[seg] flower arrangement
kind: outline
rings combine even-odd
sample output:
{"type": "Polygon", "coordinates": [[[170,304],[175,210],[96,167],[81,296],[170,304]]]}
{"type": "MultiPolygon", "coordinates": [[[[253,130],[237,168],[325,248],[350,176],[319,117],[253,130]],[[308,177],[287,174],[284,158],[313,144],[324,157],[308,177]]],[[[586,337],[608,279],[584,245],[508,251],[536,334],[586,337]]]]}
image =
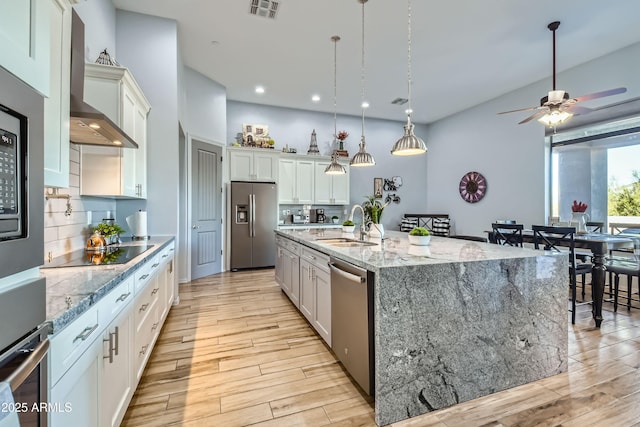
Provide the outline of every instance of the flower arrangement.
{"type": "Polygon", "coordinates": [[[577,202],[576,200],[574,200],[572,206],[571,205],[572,212],[581,212],[581,213],[585,212],[588,207],[588,205],[580,201],[581,202],[577,202]]]}
{"type": "Polygon", "coordinates": [[[376,199],[375,195],[370,196],[364,197],[367,199],[362,205],[365,215],[365,222],[371,222],[375,224],[379,224],[384,208],[390,203],[388,202],[383,204],[377,199],[376,199]]]}
{"type": "Polygon", "coordinates": [[[341,141],[344,141],[349,135],[349,133],[348,132],[343,130],[344,131],[339,131],[336,136],[337,139],[341,141]]]}

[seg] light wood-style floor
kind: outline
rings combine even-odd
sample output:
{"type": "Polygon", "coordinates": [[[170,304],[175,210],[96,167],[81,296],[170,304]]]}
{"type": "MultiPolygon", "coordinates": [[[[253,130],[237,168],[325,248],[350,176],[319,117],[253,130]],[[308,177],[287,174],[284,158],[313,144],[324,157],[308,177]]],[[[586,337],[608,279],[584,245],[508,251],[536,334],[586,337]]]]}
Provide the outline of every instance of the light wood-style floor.
{"type": "MultiPolygon", "coordinates": [[[[372,401],[357,388],[328,349],[275,283],[273,269],[245,272],[223,273],[180,286],[180,305],[172,308],[122,425],[127,426],[315,426],[375,426],[372,401]]],[[[569,372],[398,423],[393,426],[465,427],[478,426],[640,426],[640,310],[627,311],[623,306],[615,315],[606,302],[602,329],[594,329],[589,306],[581,306],[577,325],[569,325],[569,372]]]]}

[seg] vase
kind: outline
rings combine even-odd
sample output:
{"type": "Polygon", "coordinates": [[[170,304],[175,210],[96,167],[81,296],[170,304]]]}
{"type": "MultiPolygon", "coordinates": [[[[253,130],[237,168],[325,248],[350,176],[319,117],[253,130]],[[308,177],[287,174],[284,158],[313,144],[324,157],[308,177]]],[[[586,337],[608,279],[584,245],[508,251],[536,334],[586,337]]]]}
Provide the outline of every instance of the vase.
{"type": "Polygon", "coordinates": [[[344,142],[343,140],[339,140],[339,148],[340,150],[344,150],[344,142]]]}
{"type": "Polygon", "coordinates": [[[382,239],[384,236],[384,228],[382,224],[376,223],[371,223],[369,229],[369,237],[382,239]]]}
{"type": "Polygon", "coordinates": [[[576,227],[576,234],[587,234],[586,224],[589,220],[589,214],[582,212],[573,212],[570,222],[570,225],[576,227]]]}

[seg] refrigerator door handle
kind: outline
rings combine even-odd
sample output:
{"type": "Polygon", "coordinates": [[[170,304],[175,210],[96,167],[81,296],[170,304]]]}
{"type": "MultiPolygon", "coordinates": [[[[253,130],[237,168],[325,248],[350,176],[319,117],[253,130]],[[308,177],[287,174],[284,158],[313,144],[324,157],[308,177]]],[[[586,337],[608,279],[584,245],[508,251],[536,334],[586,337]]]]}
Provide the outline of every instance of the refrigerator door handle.
{"type": "Polygon", "coordinates": [[[250,213],[251,217],[250,222],[250,233],[251,237],[255,237],[255,218],[256,214],[255,203],[255,194],[251,194],[250,197],[250,213]]]}

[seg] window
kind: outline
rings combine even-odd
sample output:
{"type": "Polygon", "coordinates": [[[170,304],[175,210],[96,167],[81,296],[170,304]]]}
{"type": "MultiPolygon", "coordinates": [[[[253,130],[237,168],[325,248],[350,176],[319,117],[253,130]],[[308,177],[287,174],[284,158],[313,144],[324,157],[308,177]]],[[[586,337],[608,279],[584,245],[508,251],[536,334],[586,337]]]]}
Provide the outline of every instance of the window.
{"type": "Polygon", "coordinates": [[[571,206],[574,200],[581,201],[589,205],[588,212],[591,221],[600,221],[609,224],[625,223],[640,224],[640,116],[568,131],[550,136],[551,156],[551,187],[550,216],[557,216],[562,221],[569,221],[571,217],[571,206]]]}

